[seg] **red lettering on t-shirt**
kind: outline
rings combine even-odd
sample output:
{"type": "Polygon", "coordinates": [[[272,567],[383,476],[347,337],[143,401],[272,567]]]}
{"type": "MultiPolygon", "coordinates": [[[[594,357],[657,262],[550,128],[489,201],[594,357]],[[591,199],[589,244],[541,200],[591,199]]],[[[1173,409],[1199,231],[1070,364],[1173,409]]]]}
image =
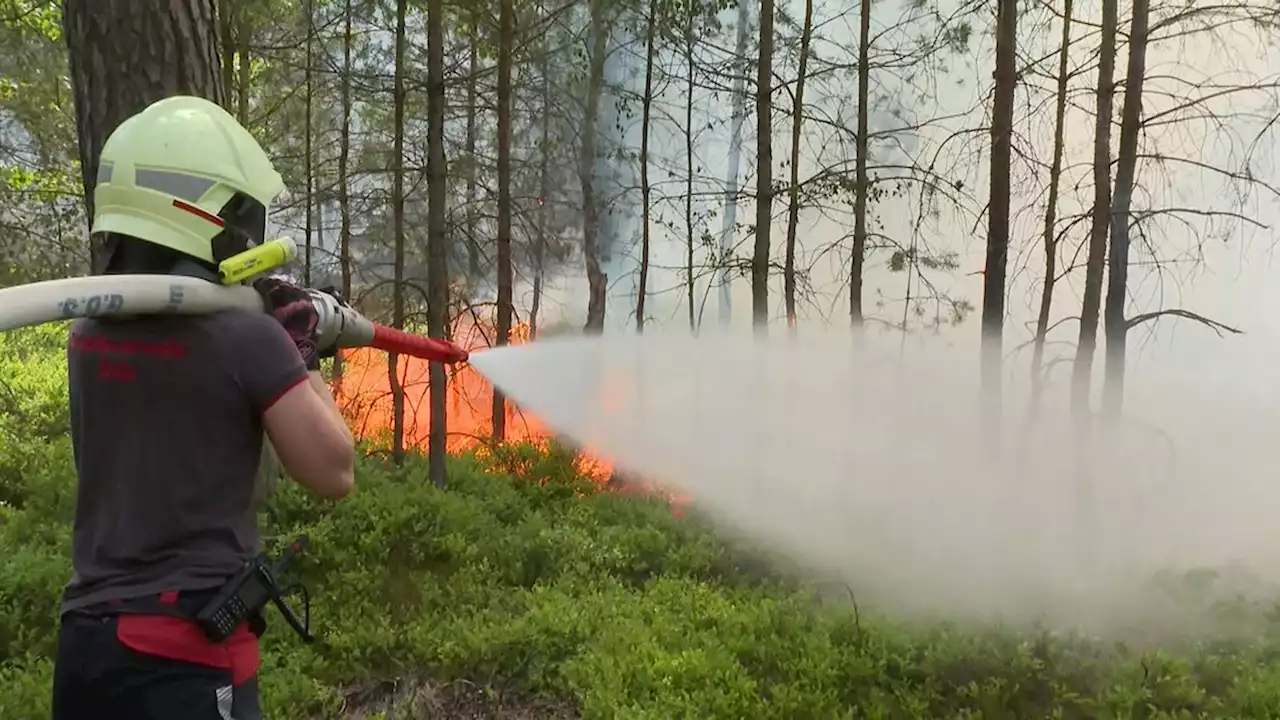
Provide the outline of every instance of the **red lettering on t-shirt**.
{"type": "Polygon", "coordinates": [[[106,357],[98,357],[98,375],[100,379],[108,381],[128,382],[132,382],[136,380],[136,367],[130,363],[110,360],[106,357]]]}
{"type": "Polygon", "coordinates": [[[187,353],[187,347],[185,343],[173,339],[153,340],[125,340],[117,341],[97,335],[87,335],[80,333],[71,333],[70,345],[73,349],[90,354],[100,355],[104,354],[124,356],[136,356],[141,355],[163,359],[185,360],[187,353]]]}
{"type": "Polygon", "coordinates": [[[137,377],[137,368],[130,358],[145,357],[167,360],[184,360],[187,355],[187,344],[173,339],[151,340],[126,339],[117,341],[106,337],[73,332],[68,343],[73,350],[97,357],[97,374],[100,380],[116,382],[134,382],[137,377]]]}

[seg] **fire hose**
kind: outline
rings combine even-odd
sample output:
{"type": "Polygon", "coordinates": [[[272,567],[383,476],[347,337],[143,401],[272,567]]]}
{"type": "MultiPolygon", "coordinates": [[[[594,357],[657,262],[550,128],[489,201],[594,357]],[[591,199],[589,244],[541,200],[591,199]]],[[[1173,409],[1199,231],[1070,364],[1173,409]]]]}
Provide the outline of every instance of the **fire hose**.
{"type": "MultiPolygon", "coordinates": [[[[34,283],[0,289],[0,332],[69,319],[173,314],[196,315],[238,310],[264,313],[264,301],[255,289],[238,283],[281,266],[296,256],[296,244],[286,238],[266,243],[223,262],[219,267],[221,284],[188,276],[125,274],[75,277],[34,283]]],[[[437,362],[455,363],[469,358],[466,350],[451,342],[425,337],[375,323],[330,292],[306,289],[319,316],[316,343],[320,349],[368,347],[437,362]]]]}

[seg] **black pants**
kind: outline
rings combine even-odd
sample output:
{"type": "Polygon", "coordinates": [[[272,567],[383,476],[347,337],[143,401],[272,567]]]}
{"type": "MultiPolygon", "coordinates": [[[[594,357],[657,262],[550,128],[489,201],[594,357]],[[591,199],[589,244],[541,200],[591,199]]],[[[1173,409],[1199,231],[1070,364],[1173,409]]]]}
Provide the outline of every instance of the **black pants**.
{"type": "Polygon", "coordinates": [[[108,718],[126,718],[133,720],[261,720],[261,715],[256,677],[233,688],[231,671],[172,660],[135,651],[121,643],[117,636],[117,619],[112,616],[96,616],[71,613],[62,618],[53,685],[53,720],[96,720],[108,718]]]}

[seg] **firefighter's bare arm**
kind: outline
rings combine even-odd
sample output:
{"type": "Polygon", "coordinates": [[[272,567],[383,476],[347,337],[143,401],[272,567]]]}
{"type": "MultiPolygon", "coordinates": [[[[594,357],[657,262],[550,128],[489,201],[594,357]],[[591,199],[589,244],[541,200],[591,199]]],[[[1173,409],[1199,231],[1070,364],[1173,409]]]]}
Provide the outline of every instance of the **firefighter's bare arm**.
{"type": "Polygon", "coordinates": [[[314,494],[330,499],[340,499],[349,493],[354,486],[354,440],[326,384],[317,371],[309,372],[309,381],[295,386],[279,398],[263,415],[265,429],[285,470],[295,481],[314,494]]]}
{"type": "Polygon", "coordinates": [[[354,441],[330,391],[319,372],[319,352],[315,345],[318,314],[308,294],[302,289],[278,278],[266,278],[256,282],[255,287],[263,297],[267,308],[295,345],[307,371],[307,382],[297,382],[263,410],[263,423],[285,471],[305,488],[322,497],[337,499],[348,495],[354,484],[354,441]]]}

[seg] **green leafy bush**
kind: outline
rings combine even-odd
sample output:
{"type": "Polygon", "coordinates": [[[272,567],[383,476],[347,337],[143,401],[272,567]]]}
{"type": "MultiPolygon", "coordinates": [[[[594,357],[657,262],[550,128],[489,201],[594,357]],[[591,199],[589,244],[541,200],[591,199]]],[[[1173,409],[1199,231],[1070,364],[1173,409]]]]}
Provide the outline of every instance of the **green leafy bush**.
{"type": "MultiPolygon", "coordinates": [[[[727,542],[695,516],[678,519],[657,499],[603,492],[574,473],[571,453],[510,447],[451,458],[451,486],[443,491],[428,483],[426,462],[412,456],[401,469],[374,455],[360,461],[357,493],[338,506],[315,501],[290,484],[283,487],[263,519],[267,544],[277,548],[303,532],[313,541],[297,572],[313,595],[312,624],[322,641],[305,647],[273,613],[264,643],[263,684],[267,714],[276,718],[455,716],[497,716],[495,708],[515,702],[537,717],[641,718],[1280,718],[1280,643],[1272,642],[1269,618],[1254,612],[1259,639],[1145,650],[1043,633],[900,625],[788,578],[740,544],[727,542]]],[[[8,400],[0,400],[0,648],[0,718],[47,718],[59,592],[67,578],[74,472],[65,434],[65,379],[61,373],[62,328],[45,328],[0,336],[0,373],[8,400]]]]}

